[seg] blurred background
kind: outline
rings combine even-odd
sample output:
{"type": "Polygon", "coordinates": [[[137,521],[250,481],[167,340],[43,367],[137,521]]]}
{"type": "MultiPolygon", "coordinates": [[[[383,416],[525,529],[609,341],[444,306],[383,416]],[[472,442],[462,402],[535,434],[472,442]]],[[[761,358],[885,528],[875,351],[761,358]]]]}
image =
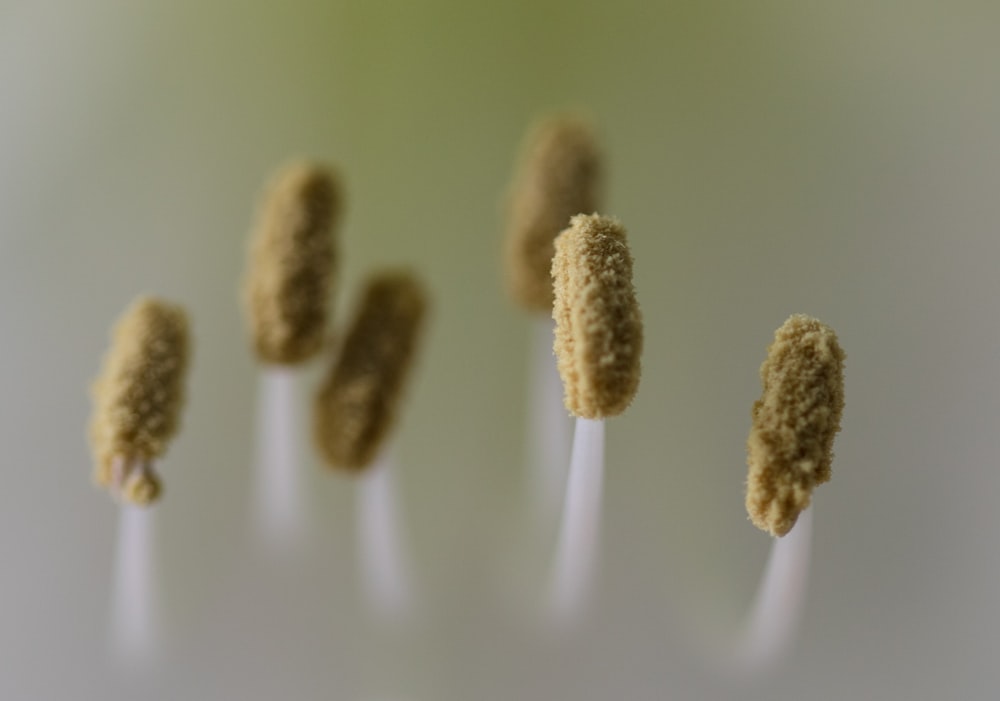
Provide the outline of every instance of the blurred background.
{"type": "MultiPolygon", "coordinates": [[[[1000,7],[988,2],[510,2],[297,0],[284,3],[92,0],[0,3],[0,433],[6,479],[0,497],[0,697],[11,699],[341,699],[352,700],[993,698],[1000,684],[997,531],[1000,326],[997,322],[1000,197],[1000,7]],[[246,344],[238,293],[255,198],[273,168],[299,154],[335,163],[348,183],[339,310],[352,303],[361,276],[378,265],[408,263],[425,275],[436,301],[427,344],[393,443],[405,530],[419,584],[418,610],[404,625],[372,619],[359,592],[352,481],[306,460],[308,530],[283,552],[263,552],[254,538],[251,484],[259,371],[246,344]],[[529,483],[524,465],[532,320],[508,303],[501,282],[502,202],[522,134],[534,117],[563,107],[581,109],[599,123],[609,160],[607,210],[628,226],[647,335],[642,386],[630,411],[609,423],[602,561],[596,594],[574,629],[551,631],[528,604],[543,575],[529,552],[549,548],[555,533],[528,527],[529,483]],[[817,491],[814,567],[801,633],[786,663],[765,678],[745,682],[720,674],[704,639],[738,624],[750,601],[771,541],[747,522],[742,501],[750,405],[761,392],[757,372],[775,328],[792,312],[814,314],[835,328],[848,355],[845,414],[831,483],[817,491]],[[161,466],[167,493],[157,513],[156,559],[164,606],[162,644],[152,665],[138,669],[118,665],[108,652],[108,611],[118,506],[89,483],[88,393],[115,318],[142,291],[181,301],[192,314],[196,346],[183,429],[161,466]]],[[[304,403],[323,367],[320,361],[300,378],[304,403]]]]}

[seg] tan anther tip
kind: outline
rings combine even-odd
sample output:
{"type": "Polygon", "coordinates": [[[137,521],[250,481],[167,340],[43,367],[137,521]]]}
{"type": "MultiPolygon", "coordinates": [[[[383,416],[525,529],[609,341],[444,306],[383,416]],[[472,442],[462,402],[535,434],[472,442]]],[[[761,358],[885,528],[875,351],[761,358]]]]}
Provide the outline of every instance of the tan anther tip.
{"type": "Polygon", "coordinates": [[[402,395],[411,370],[424,323],[428,302],[424,287],[412,273],[405,271],[388,271],[371,276],[367,281],[361,300],[335,362],[317,394],[314,405],[314,435],[322,457],[332,467],[358,472],[371,464],[396,420],[402,395]]]}
{"type": "Polygon", "coordinates": [[[747,444],[749,473],[747,482],[746,507],[750,520],[759,528],[775,536],[783,536],[792,529],[800,513],[810,505],[812,489],[830,479],[834,437],[839,430],[844,401],[843,367],[845,356],[832,329],[814,318],[798,314],[790,317],[776,332],[760,371],[763,388],[762,396],[752,406],[752,425],[747,444]]]}
{"type": "Polygon", "coordinates": [[[95,463],[94,480],[123,499],[144,505],[155,501],[161,492],[159,481],[148,465],[166,451],[168,443],[178,429],[185,395],[184,383],[190,350],[187,316],[181,307],[150,297],[142,297],[132,303],[118,322],[112,334],[112,344],[105,357],[101,373],[92,386],[93,410],[90,428],[90,437],[95,463]]]}
{"type": "Polygon", "coordinates": [[[505,241],[505,275],[508,291],[515,302],[529,311],[550,313],[553,302],[553,292],[550,274],[555,237],[569,225],[570,218],[576,214],[594,212],[600,208],[602,158],[594,131],[588,122],[579,117],[568,115],[555,115],[537,123],[526,138],[516,175],[510,191],[508,226],[505,241]]]}
{"type": "Polygon", "coordinates": [[[150,469],[136,469],[129,474],[121,488],[120,495],[123,500],[133,504],[143,506],[151,504],[159,499],[162,489],[161,483],[157,475],[150,469]]]}
{"type": "Polygon", "coordinates": [[[337,176],[326,167],[309,162],[295,162],[280,170],[264,190],[251,239],[248,268],[244,285],[244,302],[254,350],[260,361],[271,364],[294,365],[309,359],[321,349],[324,342],[337,259],[334,232],[341,211],[341,187],[337,176]]]}
{"type": "Polygon", "coordinates": [[[553,316],[556,323],[554,348],[565,391],[565,404],[568,411],[577,417],[597,419],[620,414],[629,406],[638,388],[643,340],[642,319],[632,280],[633,260],[627,244],[625,228],[614,219],[595,214],[573,216],[570,227],[557,236],[551,270],[555,293],[553,316]]]}

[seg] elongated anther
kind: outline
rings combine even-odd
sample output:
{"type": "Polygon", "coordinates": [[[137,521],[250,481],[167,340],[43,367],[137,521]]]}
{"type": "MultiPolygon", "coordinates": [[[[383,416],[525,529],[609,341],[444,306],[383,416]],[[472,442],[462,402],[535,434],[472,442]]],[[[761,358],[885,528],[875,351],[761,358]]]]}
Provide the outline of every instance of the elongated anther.
{"type": "Polygon", "coordinates": [[[410,374],[422,330],[428,304],[423,286],[413,274],[405,271],[389,271],[370,277],[336,360],[316,397],[314,407],[314,434],[321,454],[330,467],[360,472],[374,461],[383,442],[396,420],[402,395],[410,374]]]}
{"type": "Polygon", "coordinates": [[[115,327],[112,345],[105,357],[102,372],[92,386],[94,407],[90,428],[90,437],[95,463],[94,480],[119,498],[137,504],[148,504],[158,500],[162,484],[152,468],[152,462],[166,451],[168,443],[178,429],[185,396],[184,382],[189,356],[189,337],[187,316],[182,308],[154,298],[144,297],[135,301],[126,311],[115,327]]]}
{"type": "Polygon", "coordinates": [[[616,220],[596,214],[573,216],[570,226],[556,239],[551,271],[555,292],[553,316],[556,323],[554,348],[565,391],[565,406],[570,413],[580,418],[597,419],[620,414],[629,406],[638,388],[643,340],[642,319],[632,280],[633,260],[627,244],[625,228],[616,220]]]}
{"type": "Polygon", "coordinates": [[[510,195],[508,228],[505,241],[505,263],[507,287],[514,301],[530,311],[549,313],[553,303],[553,291],[550,273],[555,237],[568,226],[572,215],[595,212],[600,206],[602,158],[593,129],[586,121],[573,116],[561,115],[551,117],[537,124],[527,137],[510,195]]]}
{"type": "Polygon", "coordinates": [[[279,171],[264,191],[252,237],[244,293],[245,308],[254,350],[261,361],[269,364],[294,365],[309,359],[321,349],[324,341],[337,258],[334,231],[341,212],[341,187],[333,171],[314,163],[296,162],[279,171]]]}
{"type": "Polygon", "coordinates": [[[800,513],[810,505],[813,488],[830,480],[834,436],[839,431],[844,402],[843,366],[845,355],[833,330],[816,319],[802,314],[790,317],[776,332],[760,371],[763,388],[762,396],[753,404],[751,429],[747,445],[749,471],[747,480],[746,507],[751,521],[759,528],[775,536],[783,536],[792,529],[800,513]]]}

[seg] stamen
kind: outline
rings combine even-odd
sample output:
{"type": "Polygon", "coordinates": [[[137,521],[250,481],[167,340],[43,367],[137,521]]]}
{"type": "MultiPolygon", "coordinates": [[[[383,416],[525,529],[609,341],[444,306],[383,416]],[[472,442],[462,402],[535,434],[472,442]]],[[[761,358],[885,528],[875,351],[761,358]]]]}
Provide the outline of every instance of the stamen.
{"type": "Polygon", "coordinates": [[[793,639],[803,605],[808,574],[812,536],[811,494],[814,488],[830,479],[833,439],[839,430],[844,401],[843,366],[845,355],[833,330],[815,319],[801,314],[791,316],[777,331],[760,370],[763,392],[752,408],[753,423],[748,441],[747,512],[755,525],[776,537],[744,630],[735,647],[733,661],[736,670],[754,674],[766,670],[782,657],[793,639]]]}
{"type": "Polygon", "coordinates": [[[114,564],[111,607],[111,642],[117,658],[130,664],[149,664],[157,642],[159,603],[154,565],[153,510],[144,508],[159,498],[162,486],[152,467],[153,459],[162,455],[179,426],[181,409],[184,401],[184,379],[189,357],[188,321],[182,308],[151,298],[140,298],[129,307],[114,329],[112,346],[106,355],[102,371],[93,387],[94,411],[89,432],[95,458],[95,481],[108,489],[122,504],[114,564]]]}
{"type": "Polygon", "coordinates": [[[325,341],[337,262],[335,228],[341,216],[342,198],[340,181],[332,171],[315,163],[295,162],[278,171],[264,191],[253,233],[244,288],[246,315],[254,350],[259,360],[267,366],[260,381],[257,416],[258,450],[253,490],[257,507],[254,513],[262,536],[276,545],[287,546],[301,529],[304,516],[300,482],[301,463],[299,445],[300,410],[296,379],[290,370],[319,353],[325,341]]]}
{"type": "MultiPolygon", "coordinates": [[[[357,474],[372,470],[372,464],[383,451],[383,446],[395,422],[422,332],[428,303],[422,283],[408,271],[378,273],[369,278],[362,299],[337,357],[314,402],[314,436],[321,455],[330,467],[357,474]]],[[[377,613],[387,618],[398,618],[409,605],[411,584],[396,520],[396,507],[388,461],[384,458],[371,475],[366,475],[358,488],[357,528],[361,541],[362,568],[366,595],[377,613]]]]}
{"type": "Polygon", "coordinates": [[[596,559],[604,458],[604,418],[621,413],[629,405],[638,387],[643,336],[641,317],[632,282],[632,258],[627,246],[625,230],[618,222],[599,215],[577,215],[556,241],[552,267],[555,295],[553,314],[556,326],[554,347],[565,392],[565,405],[571,414],[578,416],[561,531],[557,548],[553,586],[555,611],[564,618],[578,614],[593,578],[593,564],[596,559]]]}
{"type": "MultiPolygon", "coordinates": [[[[568,224],[573,215],[597,210],[600,205],[602,159],[593,127],[580,117],[565,114],[550,116],[538,122],[524,140],[516,174],[510,189],[504,263],[507,288],[513,301],[527,310],[550,316],[554,297],[551,270],[555,238],[568,224]]],[[[531,356],[527,436],[528,446],[527,461],[538,528],[554,526],[553,516],[558,514],[565,482],[571,428],[562,409],[562,390],[552,355],[552,325],[548,321],[537,328],[538,351],[531,356]]]]}

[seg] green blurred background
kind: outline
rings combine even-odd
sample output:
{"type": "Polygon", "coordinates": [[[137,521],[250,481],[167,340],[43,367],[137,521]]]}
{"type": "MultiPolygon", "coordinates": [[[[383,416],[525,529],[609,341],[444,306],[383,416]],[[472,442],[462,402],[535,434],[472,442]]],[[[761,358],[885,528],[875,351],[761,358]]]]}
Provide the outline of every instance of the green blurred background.
{"type": "MultiPolygon", "coordinates": [[[[403,2],[3,1],[0,11],[0,430],[6,478],[0,499],[0,696],[12,699],[362,699],[366,700],[990,698],[1000,684],[997,530],[1000,327],[997,320],[1000,201],[1000,8],[987,2],[403,2]],[[345,173],[349,199],[338,306],[350,305],[360,277],[377,265],[409,263],[423,272],[436,300],[430,336],[394,442],[406,528],[420,584],[419,614],[405,627],[371,621],[358,590],[352,482],[308,463],[308,534],[285,554],[261,554],[253,539],[250,485],[258,372],[246,344],[237,297],[247,234],[258,189],[275,166],[298,154],[330,161],[345,173]],[[522,593],[540,576],[523,552],[549,546],[554,534],[526,528],[529,497],[524,462],[532,322],[504,299],[499,260],[503,197],[523,131],[536,116],[564,107],[583,110],[599,124],[609,158],[608,207],[629,229],[647,337],[643,380],[634,406],[610,424],[600,588],[576,630],[547,631],[522,593]],[[836,329],[847,352],[847,405],[831,483],[817,492],[814,567],[801,635],[785,667],[749,684],[720,676],[698,642],[710,631],[734,626],[748,605],[770,544],[743,512],[744,445],[761,362],[774,329],[795,311],[818,316],[836,329]],[[122,669],[107,652],[108,595],[117,510],[88,480],[87,394],[114,319],[140,291],[171,297],[190,308],[197,342],[184,429],[162,465],[168,495],[159,508],[157,552],[166,611],[163,649],[153,669],[122,669]]],[[[313,366],[301,379],[306,394],[322,368],[313,366]]]]}

